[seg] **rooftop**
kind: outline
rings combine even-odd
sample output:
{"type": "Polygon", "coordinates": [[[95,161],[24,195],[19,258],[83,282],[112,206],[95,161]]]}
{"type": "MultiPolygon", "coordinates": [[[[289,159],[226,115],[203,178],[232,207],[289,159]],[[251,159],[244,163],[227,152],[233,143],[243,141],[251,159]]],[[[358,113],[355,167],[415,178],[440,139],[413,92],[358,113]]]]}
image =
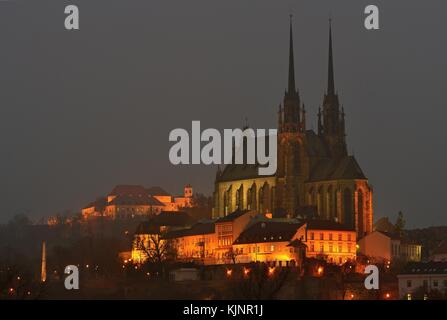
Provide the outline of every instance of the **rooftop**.
{"type": "Polygon", "coordinates": [[[233,244],[246,244],[250,243],[273,242],[290,241],[295,234],[302,223],[290,222],[264,221],[256,223],[244,230],[236,240],[233,244]]]}

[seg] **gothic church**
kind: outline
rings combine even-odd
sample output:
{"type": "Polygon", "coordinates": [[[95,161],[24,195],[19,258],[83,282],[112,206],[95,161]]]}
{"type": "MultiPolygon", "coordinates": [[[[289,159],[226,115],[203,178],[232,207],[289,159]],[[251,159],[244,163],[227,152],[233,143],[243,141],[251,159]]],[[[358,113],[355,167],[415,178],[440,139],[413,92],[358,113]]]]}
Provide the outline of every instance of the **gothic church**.
{"type": "Polygon", "coordinates": [[[292,27],[290,23],[288,86],[285,92],[283,102],[278,111],[277,172],[271,176],[258,176],[258,164],[228,165],[222,170],[218,169],[215,182],[213,217],[223,217],[236,210],[255,210],[262,214],[270,213],[275,217],[315,218],[336,221],[357,231],[358,238],[372,231],[373,213],[373,191],[355,158],[347,152],[344,109],[340,107],[338,94],[335,89],[331,26],[329,26],[329,42],[327,90],[318,113],[318,131],[306,129],[306,114],[304,106],[300,100],[300,95],[295,85],[295,78],[292,27]]]}

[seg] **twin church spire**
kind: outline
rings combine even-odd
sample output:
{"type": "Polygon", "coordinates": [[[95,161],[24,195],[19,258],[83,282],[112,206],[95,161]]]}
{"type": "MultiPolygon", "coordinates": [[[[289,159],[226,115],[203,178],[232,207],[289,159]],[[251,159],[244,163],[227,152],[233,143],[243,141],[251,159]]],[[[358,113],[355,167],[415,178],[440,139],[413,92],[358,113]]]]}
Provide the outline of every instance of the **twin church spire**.
{"type": "MultiPolygon", "coordinates": [[[[340,112],[338,96],[335,90],[334,70],[332,40],[332,23],[329,19],[329,33],[327,85],[327,90],[323,102],[323,110],[319,109],[318,116],[318,135],[324,138],[328,145],[329,152],[333,155],[342,156],[346,154],[344,115],[343,111],[340,112]]],[[[304,105],[301,105],[299,92],[296,88],[295,77],[293,42],[292,20],[290,15],[289,48],[288,85],[285,93],[283,106],[279,105],[279,128],[279,132],[305,132],[305,114],[304,105]]]]}
{"type": "Polygon", "coordinates": [[[290,33],[289,46],[289,60],[288,81],[288,85],[287,94],[292,95],[292,94],[296,94],[295,77],[294,62],[293,43],[293,39],[292,20],[292,15],[290,15],[290,28],[289,35],[290,33]]]}

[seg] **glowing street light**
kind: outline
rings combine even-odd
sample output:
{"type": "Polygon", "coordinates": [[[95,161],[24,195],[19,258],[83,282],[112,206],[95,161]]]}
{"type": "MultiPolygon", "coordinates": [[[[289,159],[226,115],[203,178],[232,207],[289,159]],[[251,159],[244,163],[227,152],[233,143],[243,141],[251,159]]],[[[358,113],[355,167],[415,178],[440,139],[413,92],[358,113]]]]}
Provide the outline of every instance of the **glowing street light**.
{"type": "Polygon", "coordinates": [[[319,266],[317,270],[318,275],[322,276],[321,275],[323,274],[324,270],[325,269],[321,266],[319,266]]]}
{"type": "Polygon", "coordinates": [[[269,267],[268,271],[268,275],[271,276],[273,276],[275,271],[275,267],[269,267]]]}
{"type": "Polygon", "coordinates": [[[249,268],[245,268],[245,266],[243,270],[244,276],[248,276],[248,275],[250,271],[250,269],[249,268]]]}
{"type": "Polygon", "coordinates": [[[227,277],[231,277],[232,275],[232,269],[227,269],[226,271],[226,275],[227,277]]]}

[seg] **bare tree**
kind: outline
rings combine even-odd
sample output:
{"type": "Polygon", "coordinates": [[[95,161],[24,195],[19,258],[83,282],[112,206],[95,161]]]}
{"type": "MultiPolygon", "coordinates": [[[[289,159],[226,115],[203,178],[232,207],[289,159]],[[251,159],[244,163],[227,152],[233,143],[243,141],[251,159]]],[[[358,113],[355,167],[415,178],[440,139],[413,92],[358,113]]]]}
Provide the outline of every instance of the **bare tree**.
{"type": "Polygon", "coordinates": [[[147,238],[138,238],[136,241],[136,245],[137,249],[143,251],[147,258],[146,263],[157,265],[160,270],[163,276],[165,273],[165,267],[168,262],[175,260],[177,255],[177,251],[173,240],[169,239],[164,239],[158,234],[152,234],[147,236],[147,238]]]}
{"type": "Polygon", "coordinates": [[[235,250],[232,248],[230,248],[225,254],[226,259],[228,259],[231,263],[236,264],[237,262],[237,257],[241,254],[236,250],[235,250]]]}

